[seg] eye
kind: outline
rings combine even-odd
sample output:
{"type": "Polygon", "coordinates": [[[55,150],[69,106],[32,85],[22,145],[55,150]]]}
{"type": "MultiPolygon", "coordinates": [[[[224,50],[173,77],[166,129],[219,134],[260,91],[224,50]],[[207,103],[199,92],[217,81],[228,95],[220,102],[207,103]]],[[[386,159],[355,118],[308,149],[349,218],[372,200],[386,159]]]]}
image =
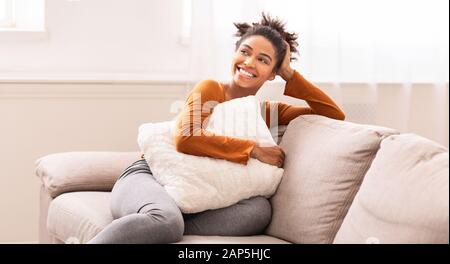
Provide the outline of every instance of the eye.
{"type": "Polygon", "coordinates": [[[270,64],[268,60],[264,58],[259,58],[259,61],[265,64],[269,65],[270,64]]]}
{"type": "Polygon", "coordinates": [[[243,49],[243,50],[240,51],[241,54],[245,56],[248,56],[249,54],[249,52],[243,49]]]}

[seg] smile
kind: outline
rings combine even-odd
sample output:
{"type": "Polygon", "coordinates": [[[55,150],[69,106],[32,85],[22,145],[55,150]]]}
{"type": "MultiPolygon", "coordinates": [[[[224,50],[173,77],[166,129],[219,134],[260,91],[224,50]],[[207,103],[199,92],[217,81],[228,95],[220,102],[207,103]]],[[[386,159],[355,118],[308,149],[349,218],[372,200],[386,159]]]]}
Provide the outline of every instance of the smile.
{"type": "Polygon", "coordinates": [[[249,78],[254,78],[257,76],[245,70],[238,66],[237,67],[237,71],[241,74],[249,78]]]}

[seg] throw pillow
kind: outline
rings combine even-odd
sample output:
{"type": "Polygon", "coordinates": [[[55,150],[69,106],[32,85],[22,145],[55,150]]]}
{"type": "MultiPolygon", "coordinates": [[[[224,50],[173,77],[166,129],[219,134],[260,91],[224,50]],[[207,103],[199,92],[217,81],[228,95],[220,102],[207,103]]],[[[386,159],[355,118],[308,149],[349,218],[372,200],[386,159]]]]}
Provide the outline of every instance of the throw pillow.
{"type": "MultiPolygon", "coordinates": [[[[153,174],[156,179],[167,191],[177,204],[183,213],[195,213],[211,209],[216,209],[226,207],[248,198],[256,196],[264,196],[269,197],[274,194],[283,174],[283,169],[269,164],[263,163],[256,159],[250,158],[246,165],[231,162],[226,160],[185,154],[177,151],[173,143],[173,137],[175,130],[175,120],[163,122],[142,124],[139,129],[138,144],[143,152],[153,174]]],[[[254,95],[227,101],[216,105],[213,112],[210,116],[205,129],[219,135],[230,136],[253,140],[260,145],[272,146],[276,144],[261,115],[260,103],[254,95]]]]}

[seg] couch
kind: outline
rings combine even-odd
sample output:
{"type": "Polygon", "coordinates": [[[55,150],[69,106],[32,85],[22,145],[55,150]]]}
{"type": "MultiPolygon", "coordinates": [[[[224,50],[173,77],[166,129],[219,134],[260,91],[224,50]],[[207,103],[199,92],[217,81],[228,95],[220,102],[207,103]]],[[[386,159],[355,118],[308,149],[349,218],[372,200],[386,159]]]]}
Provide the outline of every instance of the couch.
{"type": "MultiPolygon", "coordinates": [[[[448,149],[432,141],[414,134],[402,133],[390,128],[339,121],[316,115],[303,115],[290,122],[281,138],[280,145],[286,153],[283,178],[276,192],[270,199],[272,207],[272,220],[263,235],[243,237],[205,236],[186,236],[178,243],[268,243],[272,244],[285,243],[449,243],[449,156],[448,149]]],[[[40,193],[40,243],[86,243],[113,220],[109,210],[110,192],[114,183],[124,169],[140,157],[140,152],[68,152],[48,155],[36,160],[36,174],[42,182],[40,193]]]]}

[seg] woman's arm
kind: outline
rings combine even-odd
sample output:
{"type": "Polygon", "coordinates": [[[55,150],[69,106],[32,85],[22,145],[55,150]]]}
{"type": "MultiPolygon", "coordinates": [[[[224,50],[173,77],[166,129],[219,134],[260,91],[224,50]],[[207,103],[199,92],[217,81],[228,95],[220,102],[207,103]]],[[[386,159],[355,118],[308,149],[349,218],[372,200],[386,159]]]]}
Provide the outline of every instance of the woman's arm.
{"type": "MultiPolygon", "coordinates": [[[[278,106],[278,125],[287,125],[292,120],[301,115],[308,114],[316,114],[326,116],[334,119],[343,120],[345,119],[345,114],[331,98],[320,89],[308,81],[299,73],[291,68],[290,63],[290,59],[291,55],[289,46],[286,42],[287,46],[287,51],[285,57],[278,73],[286,82],[284,94],[285,95],[304,100],[306,101],[309,107],[291,105],[279,102],[266,102],[266,109],[274,109],[272,108],[278,106]]],[[[268,117],[266,110],[266,121],[268,117]]],[[[272,124],[269,120],[267,123],[272,124]]]]}
{"type": "Polygon", "coordinates": [[[345,116],[344,112],[339,107],[330,97],[317,87],[305,79],[296,70],[291,79],[286,84],[284,95],[293,97],[304,100],[306,101],[309,107],[294,106],[282,103],[278,103],[278,112],[279,124],[286,124],[298,116],[304,114],[316,114],[339,120],[344,120],[345,116]]]}
{"type": "Polygon", "coordinates": [[[206,119],[210,116],[212,109],[216,104],[224,101],[223,92],[217,82],[210,80],[201,82],[192,90],[187,99],[186,105],[178,116],[176,123],[176,133],[174,139],[174,143],[176,147],[177,151],[192,155],[209,157],[223,159],[233,162],[240,163],[246,165],[249,158],[255,145],[255,142],[232,137],[215,135],[211,132],[205,131],[203,126],[206,125],[206,119]]]}

